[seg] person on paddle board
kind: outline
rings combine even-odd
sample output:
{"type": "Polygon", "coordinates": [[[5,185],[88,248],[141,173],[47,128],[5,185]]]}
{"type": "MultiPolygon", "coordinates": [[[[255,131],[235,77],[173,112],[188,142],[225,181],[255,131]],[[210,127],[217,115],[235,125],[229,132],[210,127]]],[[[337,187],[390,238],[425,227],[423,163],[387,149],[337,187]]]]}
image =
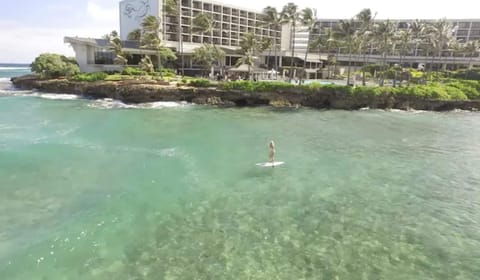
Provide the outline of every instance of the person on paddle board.
{"type": "Polygon", "coordinates": [[[273,163],[274,162],[275,152],[276,152],[275,149],[275,143],[272,139],[269,143],[269,162],[273,163]]]}

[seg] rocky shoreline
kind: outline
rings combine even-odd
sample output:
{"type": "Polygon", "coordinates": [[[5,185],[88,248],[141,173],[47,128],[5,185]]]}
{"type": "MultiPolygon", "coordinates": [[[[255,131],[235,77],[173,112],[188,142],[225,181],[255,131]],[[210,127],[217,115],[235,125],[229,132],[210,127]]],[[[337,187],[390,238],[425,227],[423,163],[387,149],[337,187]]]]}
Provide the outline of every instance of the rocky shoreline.
{"type": "Polygon", "coordinates": [[[84,96],[91,98],[110,98],[119,100],[125,103],[135,104],[148,102],[165,101],[184,101],[197,104],[205,104],[225,107],[242,106],[263,106],[268,105],[278,107],[297,107],[302,106],[320,109],[332,109],[355,110],[367,107],[374,109],[390,109],[444,111],[457,109],[466,110],[480,110],[480,100],[430,100],[412,96],[386,94],[378,96],[357,96],[338,91],[333,88],[322,88],[313,92],[304,93],[300,88],[296,88],[275,92],[255,92],[229,91],[213,88],[178,87],[161,84],[153,81],[114,81],[78,82],[61,79],[43,80],[31,75],[11,79],[14,86],[19,89],[30,90],[34,89],[43,92],[72,94],[84,96]]]}

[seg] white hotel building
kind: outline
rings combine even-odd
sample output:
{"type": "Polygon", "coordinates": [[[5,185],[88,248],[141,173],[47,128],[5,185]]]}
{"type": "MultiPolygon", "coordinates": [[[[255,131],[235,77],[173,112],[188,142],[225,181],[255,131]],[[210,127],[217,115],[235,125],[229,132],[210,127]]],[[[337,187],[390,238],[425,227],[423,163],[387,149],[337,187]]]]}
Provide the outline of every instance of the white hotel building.
{"type": "MultiPolygon", "coordinates": [[[[219,46],[225,51],[226,55],[224,66],[233,68],[240,55],[238,51],[241,37],[247,33],[253,33],[259,38],[270,38],[276,42],[280,65],[285,69],[289,67],[292,45],[289,25],[284,25],[280,30],[274,30],[263,24],[260,11],[253,10],[224,4],[220,2],[196,0],[180,0],[178,10],[181,14],[179,23],[177,16],[167,15],[164,11],[165,0],[124,0],[119,3],[120,29],[119,35],[123,41],[124,50],[130,54],[129,64],[137,65],[142,55],[148,54],[155,57],[155,51],[140,48],[139,42],[126,40],[129,33],[134,30],[139,28],[144,18],[150,15],[160,18],[162,23],[161,38],[164,45],[178,52],[182,48],[184,56],[183,68],[186,74],[194,75],[202,69],[192,61],[191,56],[195,49],[210,41],[219,46]],[[211,14],[215,22],[212,39],[210,33],[206,34],[192,32],[193,19],[200,13],[211,14]],[[181,28],[181,41],[179,37],[178,28],[181,28]]],[[[87,72],[120,70],[123,66],[113,65],[113,54],[109,48],[109,41],[102,39],[98,39],[71,37],[65,37],[64,41],[72,46],[76,54],[76,58],[82,71],[87,72]]],[[[455,36],[464,42],[480,38],[480,20],[450,20],[456,28],[455,36]]],[[[302,67],[307,47],[308,38],[314,36],[298,25],[295,35],[295,65],[302,67]]],[[[469,57],[465,54],[455,55],[447,50],[440,58],[434,58],[435,65],[471,64],[480,66],[480,57],[469,57]]],[[[307,72],[310,78],[315,78],[328,57],[328,53],[318,53],[318,50],[310,50],[307,59],[307,72]]],[[[431,62],[431,58],[424,55],[424,51],[420,49],[415,49],[402,60],[413,65],[425,64],[431,62]]],[[[262,66],[266,69],[272,69],[274,64],[274,50],[262,53],[257,61],[258,66],[262,66]]],[[[320,29],[331,28],[335,29],[340,19],[323,19],[318,21],[320,29]]],[[[378,63],[382,61],[381,55],[377,53],[375,49],[370,49],[368,57],[369,63],[378,63]]],[[[345,65],[350,57],[340,49],[336,64],[345,65]]],[[[393,20],[398,24],[398,28],[405,28],[411,20],[393,20]]],[[[388,57],[388,63],[396,63],[400,60],[398,55],[393,54],[388,57]]],[[[351,59],[360,66],[363,56],[355,55],[351,59]]],[[[181,70],[182,66],[179,58],[175,67],[181,70]]]]}
{"type": "MultiPolygon", "coordinates": [[[[254,33],[259,39],[270,38],[276,41],[278,58],[286,66],[290,65],[286,61],[290,55],[290,35],[288,26],[284,26],[280,29],[274,30],[262,23],[260,11],[248,9],[211,1],[187,0],[181,0],[181,26],[176,16],[169,16],[163,11],[165,0],[124,0],[119,3],[120,27],[120,35],[125,51],[133,55],[129,64],[136,65],[140,59],[140,56],[146,54],[155,55],[155,52],[139,48],[139,43],[134,41],[127,41],[127,37],[130,32],[138,28],[145,17],[152,15],[162,19],[161,39],[164,45],[178,52],[183,45],[185,74],[198,72],[201,68],[192,61],[191,55],[195,49],[206,43],[210,43],[210,34],[200,34],[192,31],[192,21],[194,17],[201,13],[211,14],[215,22],[212,41],[226,52],[225,66],[233,67],[240,56],[238,52],[241,37],[247,33],[254,33]],[[178,29],[181,27],[182,44],[180,43],[178,29]]],[[[65,37],[65,42],[71,44],[76,54],[76,58],[82,71],[86,72],[119,70],[121,66],[112,64],[113,55],[109,49],[109,43],[103,39],[99,39],[72,37],[65,37]]],[[[322,66],[322,61],[317,53],[311,53],[308,59],[309,72],[313,73],[322,66]]],[[[261,55],[257,63],[271,69],[274,63],[274,51],[272,50],[261,55]],[[266,58],[270,54],[270,59],[267,67],[266,58]]],[[[300,50],[294,54],[298,60],[302,59],[302,62],[296,64],[303,66],[304,51],[300,50]]],[[[176,67],[181,68],[181,64],[177,63],[176,67]]]]}

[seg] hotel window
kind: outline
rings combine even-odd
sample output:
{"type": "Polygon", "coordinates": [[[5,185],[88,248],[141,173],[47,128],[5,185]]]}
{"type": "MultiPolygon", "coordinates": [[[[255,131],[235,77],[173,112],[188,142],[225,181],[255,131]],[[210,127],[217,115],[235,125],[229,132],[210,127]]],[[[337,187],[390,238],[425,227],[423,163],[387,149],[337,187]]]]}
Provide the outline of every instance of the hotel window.
{"type": "Polygon", "coordinates": [[[458,27],[463,29],[467,28],[466,29],[470,28],[470,22],[460,22],[458,25],[458,27]]]}
{"type": "Polygon", "coordinates": [[[101,49],[97,48],[96,50],[95,48],[94,60],[95,64],[115,64],[113,63],[115,55],[112,51],[110,51],[105,49],[101,49]]]}

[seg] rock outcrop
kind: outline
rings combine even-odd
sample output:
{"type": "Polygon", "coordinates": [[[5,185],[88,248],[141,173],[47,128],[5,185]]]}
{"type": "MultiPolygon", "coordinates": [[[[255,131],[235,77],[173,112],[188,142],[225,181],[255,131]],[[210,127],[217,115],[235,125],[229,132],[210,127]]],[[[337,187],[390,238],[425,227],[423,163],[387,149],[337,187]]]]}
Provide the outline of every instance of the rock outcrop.
{"type": "Polygon", "coordinates": [[[480,100],[430,100],[412,96],[387,94],[367,97],[353,95],[338,91],[332,88],[322,88],[313,92],[304,92],[299,88],[295,88],[273,92],[256,92],[228,91],[215,88],[201,88],[168,86],[160,84],[154,81],[121,81],[75,82],[64,79],[42,80],[33,75],[12,78],[13,85],[20,89],[34,89],[44,92],[74,94],[94,98],[110,98],[119,100],[126,103],[140,103],[160,101],[184,101],[221,107],[242,106],[254,106],[269,105],[277,107],[296,107],[303,106],[317,108],[355,110],[365,107],[383,109],[421,110],[444,111],[457,109],[466,110],[480,110],[480,100]]]}

